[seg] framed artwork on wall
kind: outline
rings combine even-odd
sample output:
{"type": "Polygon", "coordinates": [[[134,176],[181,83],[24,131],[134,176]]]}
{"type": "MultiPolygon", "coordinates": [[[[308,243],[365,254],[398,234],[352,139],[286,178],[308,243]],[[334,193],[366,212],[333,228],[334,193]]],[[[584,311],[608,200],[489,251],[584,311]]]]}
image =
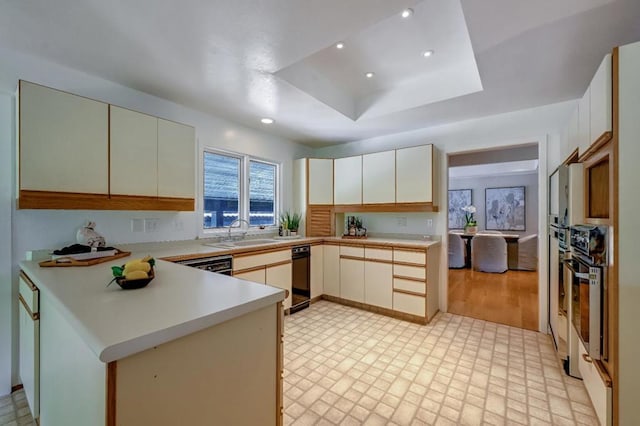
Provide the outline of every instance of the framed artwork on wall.
{"type": "Polygon", "coordinates": [[[485,215],[486,224],[485,229],[492,230],[525,231],[526,227],[525,212],[525,186],[516,186],[518,187],[486,188],[485,193],[486,206],[485,215]]]}
{"type": "Polygon", "coordinates": [[[459,190],[448,190],[448,225],[449,229],[463,229],[466,223],[465,216],[465,212],[461,209],[472,204],[472,189],[461,189],[459,190]]]}

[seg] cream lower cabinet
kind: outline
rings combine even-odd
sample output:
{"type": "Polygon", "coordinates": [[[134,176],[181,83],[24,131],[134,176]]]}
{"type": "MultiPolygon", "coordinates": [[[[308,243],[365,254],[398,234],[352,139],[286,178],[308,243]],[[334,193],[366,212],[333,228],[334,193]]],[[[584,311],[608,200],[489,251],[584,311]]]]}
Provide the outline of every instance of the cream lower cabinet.
{"type": "Polygon", "coordinates": [[[392,249],[384,249],[365,247],[365,263],[364,267],[365,275],[364,281],[365,303],[376,306],[388,309],[392,309],[393,301],[393,280],[392,249]]]}
{"type": "Polygon", "coordinates": [[[109,186],[108,104],[78,96],[24,81],[19,81],[18,141],[19,145],[18,181],[20,190],[76,193],[85,194],[108,194],[109,186]]]}
{"type": "Polygon", "coordinates": [[[324,247],[321,245],[315,245],[311,247],[310,277],[310,296],[312,299],[320,296],[324,293],[323,287],[324,265],[324,247]]]}
{"type": "Polygon", "coordinates": [[[347,300],[364,303],[364,247],[340,246],[340,297],[347,300]]]}
{"type": "Polygon", "coordinates": [[[239,272],[234,272],[233,276],[242,279],[263,284],[266,284],[266,271],[264,267],[258,267],[260,268],[239,272]]]}
{"type": "Polygon", "coordinates": [[[40,405],[40,334],[39,307],[39,291],[26,275],[21,272],[19,279],[19,361],[19,373],[20,379],[23,385],[26,397],[33,418],[37,419],[39,415],[40,405]]]}
{"type": "Polygon", "coordinates": [[[340,297],[341,292],[340,271],[340,247],[337,245],[323,245],[323,293],[329,295],[329,296],[340,297]]]}
{"type": "MultiPolygon", "coordinates": [[[[583,383],[588,393],[599,421],[602,426],[610,426],[612,423],[612,387],[609,377],[606,382],[598,371],[599,367],[591,360],[581,341],[579,341],[578,345],[580,357],[578,359],[578,368],[583,379],[583,383]]],[[[603,373],[605,377],[607,373],[603,373]]]]}
{"type": "Polygon", "coordinates": [[[291,251],[288,249],[256,254],[253,255],[249,254],[234,256],[233,267],[233,276],[237,278],[243,279],[280,288],[289,292],[286,298],[283,302],[283,308],[286,309],[290,308],[292,295],[292,272],[291,251]]]}
{"type": "Polygon", "coordinates": [[[266,273],[265,284],[283,289],[287,291],[287,296],[283,302],[284,309],[288,309],[291,307],[292,295],[292,262],[271,266],[266,266],[266,273]]]}

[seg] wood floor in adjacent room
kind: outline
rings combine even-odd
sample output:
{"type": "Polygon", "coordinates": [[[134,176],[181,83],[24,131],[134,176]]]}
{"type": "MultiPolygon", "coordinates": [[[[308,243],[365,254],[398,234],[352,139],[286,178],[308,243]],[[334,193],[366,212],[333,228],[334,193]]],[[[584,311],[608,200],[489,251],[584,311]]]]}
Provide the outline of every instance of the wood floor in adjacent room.
{"type": "Polygon", "coordinates": [[[531,330],[538,330],[538,273],[527,271],[508,271],[502,274],[480,272],[469,269],[449,269],[448,292],[448,311],[451,313],[531,330]]]}

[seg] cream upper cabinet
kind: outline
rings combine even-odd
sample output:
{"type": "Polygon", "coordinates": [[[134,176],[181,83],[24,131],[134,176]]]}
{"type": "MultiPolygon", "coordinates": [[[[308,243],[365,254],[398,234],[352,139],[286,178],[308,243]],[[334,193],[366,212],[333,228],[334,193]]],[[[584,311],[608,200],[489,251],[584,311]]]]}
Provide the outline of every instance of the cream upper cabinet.
{"type": "Polygon", "coordinates": [[[333,185],[334,173],[334,159],[314,159],[312,158],[308,160],[308,203],[314,205],[332,205],[334,193],[333,185]]]}
{"type": "Polygon", "coordinates": [[[310,297],[313,298],[323,295],[324,258],[323,255],[324,249],[322,245],[315,245],[311,247],[310,270],[310,297]]]}
{"type": "Polygon", "coordinates": [[[347,204],[362,204],[362,156],[354,156],[334,160],[334,204],[338,205],[347,204]]]}
{"type": "Polygon", "coordinates": [[[612,65],[611,54],[607,54],[598,69],[592,80],[590,87],[590,143],[594,142],[606,132],[612,132],[612,65]]]}
{"type": "Polygon", "coordinates": [[[110,110],[110,189],[112,194],[117,195],[158,196],[158,118],[111,105],[110,110]]]}
{"type": "Polygon", "coordinates": [[[323,288],[324,294],[336,297],[340,297],[340,247],[336,245],[325,245],[323,248],[323,288]]]}
{"type": "Polygon", "coordinates": [[[396,203],[424,202],[433,202],[433,145],[424,145],[415,147],[400,149],[396,150],[396,203]]]}
{"type": "Polygon", "coordinates": [[[195,131],[193,127],[162,119],[158,119],[158,137],[157,141],[158,151],[158,197],[195,198],[195,166],[196,162],[195,131]]]}
{"type": "Polygon", "coordinates": [[[362,155],[362,202],[365,204],[388,203],[394,203],[396,195],[396,187],[395,176],[396,172],[395,155],[395,151],[386,151],[377,153],[362,155]]]}
{"type": "Polygon", "coordinates": [[[108,194],[109,175],[108,168],[108,104],[92,100],[20,80],[19,91],[19,189],[24,190],[97,194],[108,194]]]}
{"type": "Polygon", "coordinates": [[[579,144],[579,110],[577,105],[573,111],[570,117],[568,125],[567,134],[567,144],[566,148],[562,151],[561,160],[564,161],[574,150],[578,148],[579,144]]]}
{"type": "Polygon", "coordinates": [[[590,127],[590,89],[589,87],[581,99],[578,108],[578,141],[579,155],[581,155],[588,149],[591,144],[590,127]]]}
{"type": "Polygon", "coordinates": [[[290,308],[292,303],[292,263],[286,263],[278,265],[266,267],[266,284],[283,289],[287,291],[287,296],[283,302],[283,308],[286,309],[290,308]]]}

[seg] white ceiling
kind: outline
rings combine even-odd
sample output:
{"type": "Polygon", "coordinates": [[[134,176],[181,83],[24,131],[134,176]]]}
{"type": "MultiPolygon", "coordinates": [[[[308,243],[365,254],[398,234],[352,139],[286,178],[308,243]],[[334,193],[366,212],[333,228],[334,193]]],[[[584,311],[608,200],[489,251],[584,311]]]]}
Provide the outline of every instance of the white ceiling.
{"type": "Polygon", "coordinates": [[[640,40],[640,0],[325,0],[316,2],[287,0],[132,0],[55,0],[0,0],[0,45],[72,67],[175,102],[219,115],[240,123],[315,146],[361,139],[574,99],[582,95],[604,54],[615,46],[640,40]],[[398,14],[408,6],[417,12],[406,21],[398,14]],[[435,49],[435,55],[427,60],[418,56],[425,49],[435,49]],[[267,128],[258,122],[265,115],[277,121],[267,128]],[[338,56],[332,46],[343,40],[347,46],[338,56]],[[377,72],[373,80],[365,81],[362,70],[377,72]]]}

